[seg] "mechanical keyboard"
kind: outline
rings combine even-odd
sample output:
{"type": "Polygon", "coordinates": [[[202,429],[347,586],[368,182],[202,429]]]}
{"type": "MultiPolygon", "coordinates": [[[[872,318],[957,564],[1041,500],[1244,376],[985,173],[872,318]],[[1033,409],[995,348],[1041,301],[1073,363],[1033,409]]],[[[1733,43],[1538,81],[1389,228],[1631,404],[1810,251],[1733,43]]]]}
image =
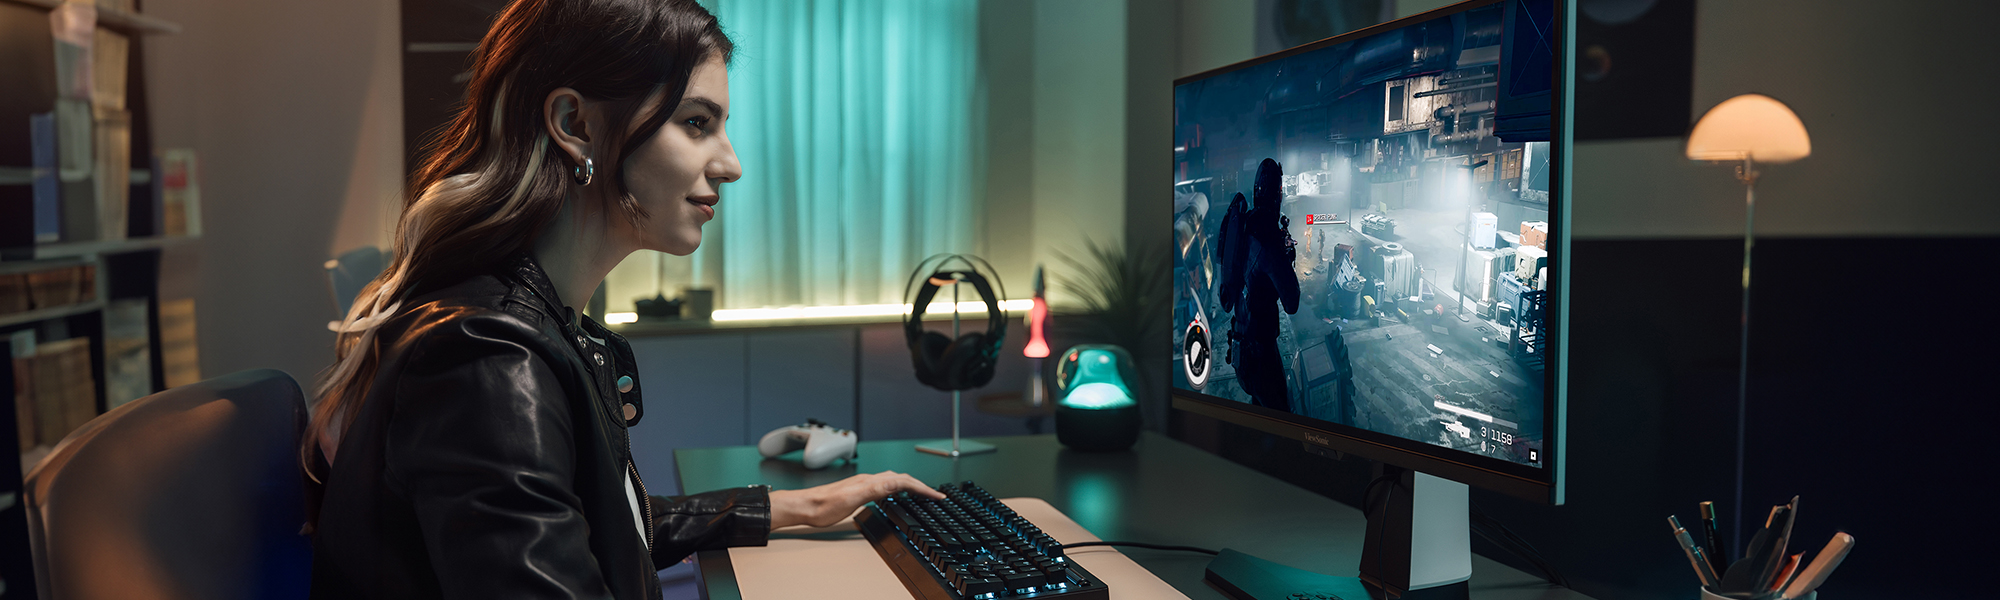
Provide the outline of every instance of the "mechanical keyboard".
{"type": "Polygon", "coordinates": [[[855,520],[865,536],[918,600],[1054,599],[1068,600],[1109,599],[1107,586],[1064,556],[1064,546],[1024,519],[971,481],[937,487],[947,498],[938,501],[902,493],[864,507],[855,520]]]}

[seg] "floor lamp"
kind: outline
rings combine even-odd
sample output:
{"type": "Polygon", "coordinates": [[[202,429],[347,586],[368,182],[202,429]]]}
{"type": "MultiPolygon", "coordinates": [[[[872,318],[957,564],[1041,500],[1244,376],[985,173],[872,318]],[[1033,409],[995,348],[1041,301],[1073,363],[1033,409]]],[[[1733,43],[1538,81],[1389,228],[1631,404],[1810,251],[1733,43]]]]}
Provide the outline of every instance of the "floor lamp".
{"type": "Polygon", "coordinates": [[[1795,113],[1783,103],[1763,95],[1747,94],[1731,98],[1710,109],[1696,124],[1685,147],[1688,159],[1734,166],[1737,179],[1745,185],[1745,237],[1741,280],[1742,292],[1734,509],[1731,547],[1742,548],[1744,448],[1747,405],[1747,371],[1750,322],[1751,277],[1754,233],[1755,185],[1760,174],[1758,167],[1792,162],[1810,155],[1811,145],[1807,131],[1795,113]]]}

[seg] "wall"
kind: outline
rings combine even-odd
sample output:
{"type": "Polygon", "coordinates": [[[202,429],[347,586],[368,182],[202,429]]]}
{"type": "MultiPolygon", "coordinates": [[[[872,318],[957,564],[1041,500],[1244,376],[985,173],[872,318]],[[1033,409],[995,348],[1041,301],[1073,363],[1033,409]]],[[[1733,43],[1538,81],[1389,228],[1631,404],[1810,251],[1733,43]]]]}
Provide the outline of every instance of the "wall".
{"type": "Polygon", "coordinates": [[[333,3],[288,0],[221,2],[149,0],[145,12],[183,26],[183,34],[149,37],[146,71],[154,105],[157,147],[195,147],[201,159],[205,236],[199,244],[170,248],[163,258],[164,294],[195,296],[203,375],[213,376],[250,368],[279,368],[306,383],[331,360],[331,337],[324,324],[335,317],[327,279],[320,265],[339,250],[387,240],[402,179],[397,4],[394,0],[367,0],[333,3]]]}
{"type": "MultiPolygon", "coordinates": [[[[2000,17],[2000,6],[1964,1],[1895,5],[1858,1],[1771,0],[1755,2],[1700,2],[1697,12],[1694,100],[1696,114],[1741,93],[1763,93],[1790,104],[1810,131],[1815,155],[1796,164],[1771,167],[1759,185],[1758,232],[1778,236],[1955,236],[2000,234],[2000,205],[1990,201],[1990,183],[1980,158],[1986,147],[1972,131],[1924,117],[1927,103],[1906,81],[1957,81],[1946,97],[1980,98],[2000,87],[1978,75],[2000,60],[2000,49],[1989,43],[1991,22],[2000,17]]],[[[1741,188],[1726,169],[1680,161],[1680,139],[1590,144],[1576,156],[1578,235],[1619,238],[1741,236],[1742,227],[1741,188]]]]}

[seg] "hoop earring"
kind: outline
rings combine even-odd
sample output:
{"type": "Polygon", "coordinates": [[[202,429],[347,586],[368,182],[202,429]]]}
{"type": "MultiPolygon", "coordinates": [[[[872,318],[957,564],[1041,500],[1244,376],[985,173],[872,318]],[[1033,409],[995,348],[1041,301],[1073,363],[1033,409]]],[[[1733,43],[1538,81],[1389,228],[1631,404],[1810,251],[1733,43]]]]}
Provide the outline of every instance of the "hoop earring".
{"type": "Polygon", "coordinates": [[[584,157],[580,165],[573,170],[573,177],[578,185],[583,186],[589,185],[594,176],[594,166],[590,158],[584,157]]]}

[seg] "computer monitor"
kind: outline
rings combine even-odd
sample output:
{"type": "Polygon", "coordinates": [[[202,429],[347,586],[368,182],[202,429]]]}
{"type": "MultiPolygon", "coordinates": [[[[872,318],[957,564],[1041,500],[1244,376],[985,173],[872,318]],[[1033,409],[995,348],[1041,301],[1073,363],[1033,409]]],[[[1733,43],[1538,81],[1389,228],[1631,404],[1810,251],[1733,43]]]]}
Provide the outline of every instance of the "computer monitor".
{"type": "Polygon", "coordinates": [[[1564,297],[1567,281],[1570,39],[1573,5],[1567,0],[1473,0],[1180,79],[1175,84],[1173,407],[1302,441],[1310,451],[1357,455],[1385,464],[1391,485],[1371,489],[1370,542],[1410,556],[1378,559],[1380,547],[1363,553],[1362,579],[1396,592],[1461,587],[1470,571],[1464,485],[1468,484],[1544,503],[1563,502],[1564,297]]]}

